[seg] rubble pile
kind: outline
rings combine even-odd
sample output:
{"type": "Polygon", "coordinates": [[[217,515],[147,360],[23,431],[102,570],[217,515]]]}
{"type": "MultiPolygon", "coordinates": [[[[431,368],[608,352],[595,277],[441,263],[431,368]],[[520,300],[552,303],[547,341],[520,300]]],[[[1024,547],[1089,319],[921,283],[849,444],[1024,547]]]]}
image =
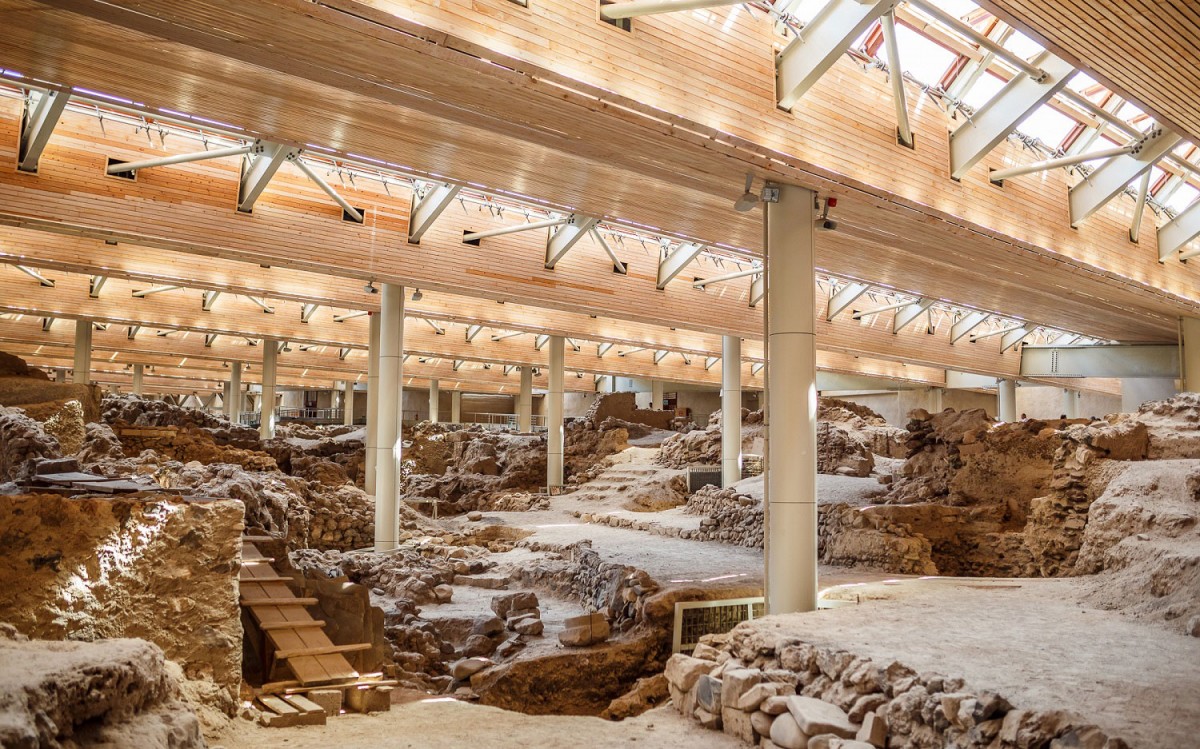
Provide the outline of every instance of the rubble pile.
{"type": "MultiPolygon", "coordinates": [[[[869,476],[875,468],[874,454],[892,458],[900,454],[904,431],[887,425],[885,420],[866,407],[832,398],[819,400],[818,415],[818,473],[858,476],[869,476]]],[[[721,458],[721,414],[719,410],[711,415],[705,428],[670,437],[662,445],[659,462],[667,467],[682,468],[692,465],[717,465],[721,458]]],[[[742,454],[760,454],[764,452],[765,425],[763,412],[742,410],[742,454]]]]}
{"type": "Polygon", "coordinates": [[[56,439],[44,431],[41,424],[28,416],[19,408],[0,408],[0,483],[21,480],[32,474],[35,465],[42,460],[62,457],[62,452],[56,439]]]}
{"type": "Polygon", "coordinates": [[[29,367],[23,359],[0,351],[0,407],[20,407],[32,418],[42,423],[60,411],[67,402],[74,400],[81,405],[85,422],[97,421],[100,411],[100,388],[93,384],[83,384],[51,382],[41,370],[29,367]]]}
{"type": "Polygon", "coordinates": [[[258,429],[233,423],[202,410],[178,406],[162,401],[148,400],[135,395],[105,396],[102,405],[101,421],[110,425],[165,427],[176,427],[182,430],[204,430],[218,446],[239,448],[245,450],[261,450],[258,429]]]}
{"type": "Polygon", "coordinates": [[[135,639],[112,639],[89,643],[30,640],[16,633],[11,626],[0,624],[0,745],[7,747],[171,747],[175,749],[201,749],[205,746],[199,721],[186,701],[160,650],[151,643],[135,639]]]}
{"type": "Polygon", "coordinates": [[[360,487],[364,486],[365,472],[365,428],[346,426],[311,426],[297,423],[278,425],[275,438],[262,442],[262,449],[273,458],[281,471],[329,485],[349,481],[360,487]]]}
{"type": "MultiPolygon", "coordinates": [[[[544,435],[526,435],[487,431],[478,426],[422,423],[413,430],[411,444],[405,451],[403,492],[410,497],[438,499],[440,512],[455,513],[497,508],[495,502],[502,501],[514,507],[513,497],[522,493],[533,493],[546,485],[546,439],[544,435]]],[[[564,472],[569,482],[571,476],[588,471],[606,458],[628,447],[628,430],[621,423],[610,419],[598,424],[586,419],[577,419],[566,424],[564,432],[564,472]]]]}
{"type": "Polygon", "coordinates": [[[725,635],[705,636],[692,655],[674,654],[667,662],[665,673],[673,705],[684,715],[706,727],[739,738],[753,746],[776,746],[785,749],[840,747],[847,749],[883,749],[887,747],[1095,747],[1099,749],[1122,749],[1126,742],[1106,735],[1098,727],[1067,711],[1018,709],[996,692],[969,689],[963,680],[934,673],[920,673],[898,662],[883,663],[831,646],[812,644],[744,623],[725,635]]]}
{"type": "Polygon", "coordinates": [[[85,427],[83,409],[79,401],[73,399],[65,402],[60,410],[44,421],[42,426],[44,431],[58,440],[62,452],[66,455],[77,453],[83,444],[85,437],[85,427]]]}

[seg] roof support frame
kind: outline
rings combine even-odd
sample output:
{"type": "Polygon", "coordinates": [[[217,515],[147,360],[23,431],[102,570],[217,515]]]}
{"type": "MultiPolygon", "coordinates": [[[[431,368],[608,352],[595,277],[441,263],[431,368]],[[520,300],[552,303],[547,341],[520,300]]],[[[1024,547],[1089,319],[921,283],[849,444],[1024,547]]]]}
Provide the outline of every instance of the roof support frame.
{"type": "Polygon", "coordinates": [[[557,263],[571,250],[577,242],[590,232],[593,227],[598,223],[598,219],[577,214],[571,214],[565,223],[559,226],[557,230],[551,234],[547,241],[545,265],[545,269],[553,269],[557,263]]]}
{"type": "Polygon", "coordinates": [[[848,308],[870,288],[868,284],[856,282],[846,282],[829,297],[826,313],[826,320],[831,321],[839,314],[848,308]]]}
{"type": "Polygon", "coordinates": [[[803,30],[778,56],[776,63],[776,86],[778,107],[790,111],[795,104],[830,67],[844,54],[851,43],[859,36],[880,16],[892,8],[894,0],[831,0],[803,30]]]}
{"type": "Polygon", "coordinates": [[[923,314],[927,312],[936,303],[936,299],[923,297],[914,302],[897,310],[893,322],[893,334],[898,333],[906,327],[914,322],[923,314]]]}
{"type": "Polygon", "coordinates": [[[300,157],[300,153],[291,153],[287,158],[294,165],[324,192],[356,223],[362,224],[365,220],[363,214],[342,197],[331,185],[306,163],[300,157]]]}
{"type": "Polygon", "coordinates": [[[1130,182],[1152,168],[1155,163],[1171,151],[1180,142],[1180,136],[1164,128],[1155,127],[1145,134],[1141,148],[1136,152],[1114,157],[1103,163],[1084,179],[1072,187],[1068,193],[1071,226],[1076,227],[1123,191],[1130,182]]]}
{"type": "Polygon", "coordinates": [[[1183,260],[1200,255],[1200,246],[1184,250],[1184,246],[1200,235],[1200,197],[1189,205],[1174,218],[1159,228],[1157,233],[1160,261],[1164,261],[1172,254],[1177,251],[1182,251],[1179,258],[1183,260]]]}
{"type": "Polygon", "coordinates": [[[256,153],[261,146],[259,140],[254,143],[220,149],[174,155],[134,162],[115,163],[108,166],[105,172],[109,175],[115,175],[139,171],[145,169],[212,159],[256,153]]]}
{"type": "Polygon", "coordinates": [[[664,249],[658,268],[656,288],[662,291],[669,282],[682,272],[684,268],[702,252],[707,245],[694,242],[683,242],[674,251],[668,253],[664,249]]]}
{"type": "Polygon", "coordinates": [[[894,8],[881,16],[880,20],[886,54],[889,73],[893,90],[893,101],[896,112],[897,126],[897,139],[900,144],[910,148],[914,146],[913,136],[909,120],[903,70],[900,59],[895,26],[894,8]]]}
{"type": "Polygon", "coordinates": [[[950,339],[950,343],[953,344],[968,334],[988,319],[991,315],[987,313],[978,311],[969,311],[963,315],[952,325],[950,339]]]}
{"type": "Polygon", "coordinates": [[[418,199],[416,191],[413,191],[413,200],[411,209],[408,242],[414,244],[419,243],[425,232],[430,228],[449,205],[451,205],[461,190],[461,186],[448,183],[442,183],[434,186],[422,197],[418,199]]]}
{"type": "Polygon", "coordinates": [[[40,157],[70,98],[70,94],[62,91],[47,90],[39,93],[35,102],[31,94],[27,108],[21,122],[18,152],[18,170],[36,174],[40,157]]]}
{"type": "Polygon", "coordinates": [[[951,178],[958,180],[998,145],[1027,117],[1064,87],[1075,72],[1074,66],[1048,52],[1044,52],[1036,58],[1036,63],[1046,74],[1040,81],[1028,76],[1015,76],[965,123],[950,135],[950,156],[951,178]]]}
{"type": "Polygon", "coordinates": [[[250,159],[242,161],[242,173],[239,184],[239,190],[237,207],[239,211],[248,213],[252,211],[254,204],[283,163],[293,156],[299,155],[300,150],[276,143],[262,143],[260,152],[250,159]]]}

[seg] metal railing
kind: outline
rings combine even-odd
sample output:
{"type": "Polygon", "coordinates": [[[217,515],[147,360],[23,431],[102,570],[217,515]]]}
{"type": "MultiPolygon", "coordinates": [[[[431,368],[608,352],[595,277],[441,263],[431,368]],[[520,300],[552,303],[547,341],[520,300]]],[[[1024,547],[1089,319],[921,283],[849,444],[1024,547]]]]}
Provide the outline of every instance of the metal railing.
{"type": "MultiPolygon", "coordinates": [[[[505,428],[515,431],[518,429],[518,415],[507,413],[488,413],[473,413],[464,415],[463,423],[482,425],[486,428],[498,430],[505,428]]],[[[541,415],[532,415],[531,420],[531,425],[534,432],[546,430],[546,417],[541,415]]]]}

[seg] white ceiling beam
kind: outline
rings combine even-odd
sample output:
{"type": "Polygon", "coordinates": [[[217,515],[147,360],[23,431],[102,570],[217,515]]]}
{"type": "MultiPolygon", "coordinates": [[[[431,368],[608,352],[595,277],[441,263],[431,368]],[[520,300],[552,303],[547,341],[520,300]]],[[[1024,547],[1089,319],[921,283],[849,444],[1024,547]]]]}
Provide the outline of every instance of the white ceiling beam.
{"type": "Polygon", "coordinates": [[[261,308],[265,314],[274,314],[274,308],[267,304],[264,300],[254,296],[248,295],[242,295],[247,299],[261,308]]]}
{"type": "Polygon", "coordinates": [[[354,311],[341,315],[335,315],[332,321],[341,323],[347,321],[347,320],[369,315],[370,313],[364,310],[354,311]]]}
{"type": "Polygon", "coordinates": [[[482,239],[514,233],[548,228],[564,224],[570,219],[566,218],[553,218],[535,222],[531,222],[465,234],[462,239],[463,243],[478,242],[482,239]]]}
{"type": "Polygon", "coordinates": [[[303,160],[298,153],[289,154],[287,159],[324,192],[356,223],[364,223],[364,215],[347,201],[322,177],[303,160]]]}
{"type": "Polygon", "coordinates": [[[136,340],[137,335],[140,331],[142,326],[139,325],[127,326],[127,340],[136,340]]]}
{"type": "MultiPolygon", "coordinates": [[[[1200,235],[1200,199],[1196,199],[1173,219],[1158,229],[1159,261],[1164,261],[1172,254],[1183,249],[1185,245],[1200,235]]],[[[1195,247],[1182,253],[1180,257],[1186,259],[1200,254],[1200,247],[1195,247]]]]}
{"type": "Polygon", "coordinates": [[[108,276],[98,275],[91,275],[89,278],[89,297],[94,298],[99,298],[102,290],[108,279],[108,276]]]}
{"type": "Polygon", "coordinates": [[[610,342],[604,342],[598,344],[597,349],[597,358],[603,358],[606,353],[613,348],[614,344],[610,342]]]}
{"type": "Polygon", "coordinates": [[[418,199],[415,189],[413,193],[413,203],[411,207],[408,242],[413,243],[419,243],[425,232],[430,228],[449,205],[451,205],[461,190],[461,186],[447,183],[443,183],[434,186],[428,190],[424,196],[418,199]]]}
{"type": "Polygon", "coordinates": [[[936,300],[924,297],[898,310],[894,316],[893,327],[893,332],[898,333],[907,326],[911,324],[930,309],[935,304],[936,300]]]}
{"type": "Polygon", "coordinates": [[[545,269],[553,269],[559,260],[598,223],[598,219],[581,215],[573,214],[547,240],[545,269]]]}
{"type": "Polygon", "coordinates": [[[764,273],[752,278],[751,287],[751,291],[749,301],[749,307],[754,308],[763,298],[766,290],[764,273]]]}
{"type": "Polygon", "coordinates": [[[870,288],[868,284],[853,282],[847,282],[842,285],[829,297],[826,314],[826,320],[831,321],[839,314],[847,309],[870,288]]]}
{"type": "Polygon", "coordinates": [[[56,319],[52,317],[47,317],[42,319],[41,324],[41,328],[43,332],[50,332],[56,319]]]}
{"type": "Polygon", "coordinates": [[[996,184],[1002,184],[1005,180],[1024,175],[1056,168],[1073,166],[1081,163],[1105,159],[1131,153],[1139,144],[1128,144],[1128,145],[1034,162],[1028,164],[1001,170],[994,170],[989,175],[990,181],[996,184]]]}
{"type": "Polygon", "coordinates": [[[205,335],[204,346],[208,348],[211,348],[213,344],[217,339],[220,335],[217,333],[209,333],[205,335]]]}
{"type": "Polygon", "coordinates": [[[1011,348],[1015,348],[1019,343],[1030,335],[1034,331],[1034,326],[1028,324],[1016,329],[1004,333],[1001,338],[1001,354],[1011,348]]]}
{"type": "Polygon", "coordinates": [[[627,266],[622,262],[618,258],[610,245],[600,232],[597,227],[593,227],[591,233],[593,238],[607,254],[613,263],[614,271],[619,274],[623,275],[627,274],[627,266]]]}
{"type": "Polygon", "coordinates": [[[617,3],[600,6],[600,14],[602,19],[610,21],[648,15],[718,7],[741,4],[746,0],[634,0],[633,2],[617,3]]]}
{"type": "Polygon", "coordinates": [[[1171,151],[1180,141],[1179,135],[1160,127],[1153,127],[1143,138],[1141,146],[1137,152],[1114,157],[1099,166],[1085,178],[1071,188],[1068,194],[1071,227],[1076,227],[1123,191],[1129,183],[1153,167],[1154,163],[1171,151]]]}
{"type": "Polygon", "coordinates": [[[991,316],[987,313],[976,311],[972,311],[964,314],[952,325],[950,339],[950,343],[952,344],[964,337],[988,319],[991,316]]]}
{"type": "Polygon", "coordinates": [[[151,295],[180,289],[184,287],[176,285],[164,285],[138,290],[131,291],[131,295],[136,298],[144,298],[151,295]]]}
{"type": "Polygon", "coordinates": [[[751,374],[756,375],[764,369],[766,363],[760,362],[756,362],[751,364],[751,374]]]}
{"type": "Polygon", "coordinates": [[[301,305],[301,322],[307,324],[320,307],[321,305],[314,303],[305,303],[301,305]]]}
{"type": "Polygon", "coordinates": [[[666,350],[655,350],[653,357],[653,361],[656,365],[660,363],[670,352],[666,350]]]}
{"type": "Polygon", "coordinates": [[[48,278],[35,269],[22,265],[14,265],[18,270],[33,278],[38,281],[41,286],[51,288],[55,288],[55,281],[48,278]]]}
{"type": "Polygon", "coordinates": [[[222,291],[212,290],[202,292],[202,311],[212,311],[216,301],[221,295],[222,291]]]}
{"type": "Polygon", "coordinates": [[[908,299],[903,301],[868,310],[857,311],[852,314],[852,319],[859,320],[882,313],[900,309],[914,303],[913,299],[908,299]]]}
{"type": "Polygon", "coordinates": [[[1041,81],[1028,76],[1014,76],[1002,89],[950,135],[950,165],[952,178],[959,179],[998,145],[1025,119],[1064,87],[1075,71],[1073,66],[1047,51],[1037,57],[1035,64],[1046,73],[1041,81]]]}
{"type": "Polygon", "coordinates": [[[465,340],[469,343],[473,341],[476,336],[484,329],[484,326],[480,324],[472,324],[467,326],[465,333],[465,340]]]}
{"type": "Polygon", "coordinates": [[[70,94],[58,91],[32,92],[22,119],[19,137],[18,170],[26,172],[36,172],[41,155],[70,98],[70,94]]]}
{"type": "Polygon", "coordinates": [[[434,320],[427,318],[422,318],[435,332],[435,334],[440,335],[444,335],[446,331],[434,320]]]}
{"type": "Polygon", "coordinates": [[[803,30],[778,56],[776,81],[778,104],[780,108],[790,111],[794,105],[831,66],[846,52],[849,45],[880,16],[892,8],[894,0],[830,0],[827,4],[803,30]]]}
{"type": "Polygon", "coordinates": [[[705,365],[704,367],[706,371],[710,370],[716,363],[720,361],[720,357],[716,356],[708,356],[705,360],[705,365]]]}
{"type": "Polygon", "coordinates": [[[259,141],[254,143],[225,148],[184,154],[179,154],[135,162],[114,163],[107,167],[106,173],[110,175],[117,175],[127,173],[135,173],[140,170],[164,166],[235,156],[239,156],[254,153],[259,146],[259,141]]]}
{"type": "Polygon", "coordinates": [[[254,204],[284,162],[300,153],[299,149],[294,149],[281,144],[269,143],[261,143],[256,155],[248,163],[243,159],[242,166],[242,174],[239,185],[238,210],[244,212],[251,212],[254,204]]]}
{"type": "Polygon", "coordinates": [[[681,243],[673,252],[666,254],[664,249],[664,256],[660,259],[657,276],[656,288],[660,290],[664,289],[669,281],[676,277],[680,272],[706,248],[705,244],[690,242],[681,243]]]}
{"type": "Polygon", "coordinates": [[[909,119],[903,71],[901,64],[896,34],[894,11],[889,11],[881,16],[880,20],[887,60],[889,76],[893,91],[893,101],[896,114],[898,142],[907,147],[913,147],[913,137],[909,119]]]}
{"type": "Polygon", "coordinates": [[[546,344],[549,341],[550,337],[548,334],[540,334],[535,336],[534,346],[535,350],[541,350],[546,344]]]}
{"type": "Polygon", "coordinates": [[[699,279],[693,282],[693,287],[699,289],[703,289],[708,285],[760,274],[763,273],[763,268],[760,266],[749,268],[709,278],[699,279]]]}

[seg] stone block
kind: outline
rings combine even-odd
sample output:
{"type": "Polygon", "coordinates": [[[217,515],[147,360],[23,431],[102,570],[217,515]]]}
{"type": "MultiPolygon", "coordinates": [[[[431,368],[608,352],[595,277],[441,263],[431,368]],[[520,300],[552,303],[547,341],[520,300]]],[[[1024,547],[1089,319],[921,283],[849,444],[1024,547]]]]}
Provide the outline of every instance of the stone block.
{"type": "Polygon", "coordinates": [[[827,733],[832,733],[841,738],[854,738],[857,729],[850,722],[845,712],[836,706],[811,697],[793,696],[787,698],[788,710],[804,733],[811,736],[827,733]]]}
{"type": "Polygon", "coordinates": [[[526,591],[495,596],[491,600],[491,608],[500,618],[505,619],[515,610],[538,608],[539,604],[536,593],[526,591]]]}
{"type": "Polygon", "coordinates": [[[776,696],[769,697],[760,704],[759,709],[770,715],[779,715],[788,712],[788,696],[776,696]]]}
{"type": "Polygon", "coordinates": [[[751,725],[755,732],[760,736],[769,736],[771,727],[775,717],[760,711],[749,713],[751,725]]]}
{"type": "Polygon", "coordinates": [[[521,635],[539,636],[544,632],[544,625],[540,618],[532,615],[528,615],[513,619],[510,619],[508,625],[511,630],[521,635]]]}
{"type": "Polygon", "coordinates": [[[761,704],[769,698],[779,695],[782,685],[775,683],[758,683],[751,686],[738,698],[736,706],[740,709],[747,712],[758,710],[761,704]]]}
{"type": "Polygon", "coordinates": [[[724,706],[721,711],[722,725],[725,734],[737,737],[748,743],[752,744],[756,742],[756,734],[751,719],[751,714],[732,707],[724,706]]]}
{"type": "Polygon", "coordinates": [[[712,730],[718,730],[721,726],[721,716],[719,712],[714,714],[698,707],[695,712],[695,716],[698,722],[705,728],[712,730]]]}
{"type": "Polygon", "coordinates": [[[722,707],[722,693],[723,681],[707,674],[702,674],[697,680],[695,686],[698,706],[711,713],[719,714],[722,707]]]}
{"type": "Polygon", "coordinates": [[[726,668],[721,675],[722,683],[722,705],[729,707],[738,707],[738,703],[741,697],[754,686],[762,682],[762,672],[757,669],[738,668],[730,669],[726,668]]]}
{"type": "Polygon", "coordinates": [[[339,714],[342,708],[343,700],[343,694],[342,690],[336,689],[317,689],[306,693],[307,698],[324,709],[327,715],[331,716],[335,716],[339,714]]]}
{"type": "Polygon", "coordinates": [[[858,741],[864,742],[878,749],[884,749],[887,745],[888,730],[886,720],[875,712],[865,714],[862,724],[855,737],[858,741]]]}
{"type": "Polygon", "coordinates": [[[462,659],[454,663],[450,669],[451,674],[455,680],[463,680],[468,679],[475,674],[491,666],[495,665],[493,661],[487,658],[479,657],[471,657],[462,659]]]}
{"type": "Polygon", "coordinates": [[[669,683],[683,691],[691,689],[701,675],[709,673],[716,664],[713,662],[678,653],[671,656],[666,663],[665,675],[669,683]]]}
{"type": "Polygon", "coordinates": [[[352,688],[346,691],[345,705],[348,710],[362,713],[385,712],[390,710],[392,687],[382,686],[384,687],[360,687],[352,688]]]}
{"type": "Polygon", "coordinates": [[[608,621],[599,613],[576,617],[572,617],[565,620],[565,629],[559,633],[558,637],[561,644],[571,647],[583,647],[607,640],[611,632],[608,621]]]}
{"type": "Polygon", "coordinates": [[[775,718],[771,726],[770,735],[770,740],[783,749],[808,749],[809,735],[803,732],[797,722],[789,712],[781,714],[775,718]]]}

